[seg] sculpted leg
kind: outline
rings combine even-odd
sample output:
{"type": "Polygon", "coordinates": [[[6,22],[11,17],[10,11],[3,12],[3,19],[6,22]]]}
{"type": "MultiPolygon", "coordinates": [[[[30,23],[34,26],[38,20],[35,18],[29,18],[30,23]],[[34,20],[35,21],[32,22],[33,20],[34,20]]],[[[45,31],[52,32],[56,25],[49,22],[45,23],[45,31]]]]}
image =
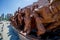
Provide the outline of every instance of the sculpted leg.
{"type": "Polygon", "coordinates": [[[45,33],[46,31],[46,30],[43,25],[41,19],[40,21],[40,17],[38,17],[38,16],[35,12],[34,15],[36,22],[38,32],[37,30],[37,36],[39,36],[45,33]]]}
{"type": "Polygon", "coordinates": [[[30,13],[30,9],[28,7],[25,11],[25,16],[24,20],[25,24],[24,31],[28,33],[29,34],[31,28],[31,24],[30,13]]]}

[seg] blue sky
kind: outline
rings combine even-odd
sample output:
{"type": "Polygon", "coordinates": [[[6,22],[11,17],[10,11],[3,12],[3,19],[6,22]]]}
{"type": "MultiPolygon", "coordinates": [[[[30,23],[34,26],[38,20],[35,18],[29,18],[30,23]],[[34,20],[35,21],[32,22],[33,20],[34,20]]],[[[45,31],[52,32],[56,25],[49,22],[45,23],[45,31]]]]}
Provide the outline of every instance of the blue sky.
{"type": "Polygon", "coordinates": [[[3,12],[6,16],[7,13],[12,13],[13,14],[18,8],[19,7],[23,8],[24,7],[33,3],[34,2],[38,1],[36,0],[0,0],[0,16],[3,12]]]}

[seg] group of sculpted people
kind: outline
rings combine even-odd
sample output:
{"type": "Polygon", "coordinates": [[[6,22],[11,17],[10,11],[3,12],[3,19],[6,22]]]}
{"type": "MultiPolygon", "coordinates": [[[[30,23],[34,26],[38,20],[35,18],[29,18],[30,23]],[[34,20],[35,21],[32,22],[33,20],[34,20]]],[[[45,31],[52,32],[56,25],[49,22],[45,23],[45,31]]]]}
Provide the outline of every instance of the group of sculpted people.
{"type": "Polygon", "coordinates": [[[56,28],[60,26],[60,1],[58,0],[53,0],[53,2],[48,5],[44,6],[40,6],[39,8],[38,4],[31,6],[33,7],[29,7],[21,8],[23,9],[18,8],[18,11],[15,12],[14,17],[13,15],[10,19],[12,25],[17,29],[23,32],[24,33],[26,33],[26,35],[30,35],[29,34],[32,30],[36,30],[37,37],[38,36],[39,36],[45,33],[46,31],[51,30],[51,31],[56,28]]]}

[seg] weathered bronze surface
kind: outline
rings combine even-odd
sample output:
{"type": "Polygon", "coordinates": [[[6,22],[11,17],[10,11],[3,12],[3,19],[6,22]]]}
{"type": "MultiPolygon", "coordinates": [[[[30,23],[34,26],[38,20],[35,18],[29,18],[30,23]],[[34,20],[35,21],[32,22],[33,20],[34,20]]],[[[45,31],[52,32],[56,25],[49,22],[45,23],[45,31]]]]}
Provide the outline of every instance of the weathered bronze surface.
{"type": "MultiPolygon", "coordinates": [[[[38,4],[34,5],[34,3],[32,7],[32,4],[29,8],[29,6],[21,9],[18,9],[18,11],[16,11],[14,16],[10,18],[11,24],[17,29],[19,30],[17,31],[23,31],[23,33],[26,33],[27,37],[29,34],[32,38],[31,34],[38,37],[38,38],[42,35],[43,35],[49,31],[55,32],[53,31],[55,30],[56,31],[59,27],[60,29],[60,0],[53,0],[53,2],[52,3],[48,3],[48,5],[45,5],[40,8],[40,6],[38,4]],[[33,34],[34,31],[35,34],[33,34]]],[[[51,0],[49,0],[49,1],[50,1],[51,0]]],[[[59,35],[59,34],[58,33],[58,35],[59,35]]]]}

